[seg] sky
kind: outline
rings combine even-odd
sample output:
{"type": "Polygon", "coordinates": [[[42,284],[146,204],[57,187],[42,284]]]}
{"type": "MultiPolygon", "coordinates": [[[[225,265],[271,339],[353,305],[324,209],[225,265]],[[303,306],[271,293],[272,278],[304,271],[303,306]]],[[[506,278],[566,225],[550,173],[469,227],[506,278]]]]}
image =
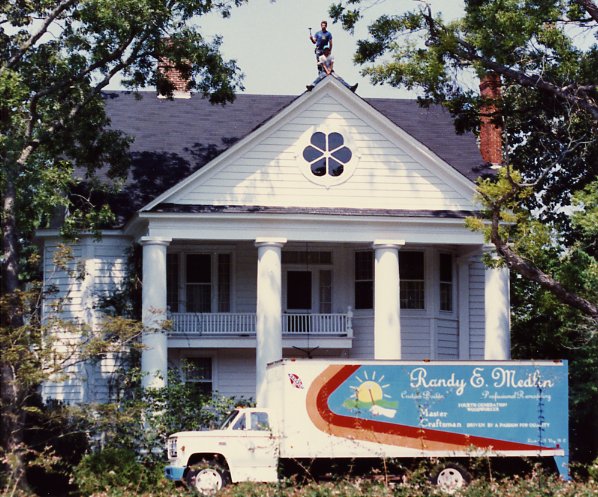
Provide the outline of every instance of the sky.
{"type": "MultiPolygon", "coordinates": [[[[321,20],[328,20],[328,29],[333,35],[333,54],[335,58],[335,72],[350,84],[359,83],[357,94],[363,97],[415,98],[415,94],[385,85],[374,86],[358,73],[360,68],[352,62],[357,40],[366,36],[368,20],[372,21],[382,14],[398,13],[400,9],[414,8],[419,4],[414,0],[374,0],[375,5],[366,11],[366,21],[361,21],[353,36],[345,32],[339,24],[333,24],[328,15],[328,9],[333,0],[249,0],[248,4],[232,9],[232,17],[225,19],[212,14],[198,19],[203,34],[209,37],[220,34],[223,38],[222,52],[226,59],[235,59],[245,75],[244,83],[245,93],[257,94],[298,95],[305,91],[305,86],[313,81],[317,75],[315,63],[314,46],[310,41],[308,27],[312,28],[313,33],[319,30],[321,20]]],[[[434,10],[442,12],[449,18],[458,15],[464,3],[460,0],[437,0],[430,2],[434,10]]]]}

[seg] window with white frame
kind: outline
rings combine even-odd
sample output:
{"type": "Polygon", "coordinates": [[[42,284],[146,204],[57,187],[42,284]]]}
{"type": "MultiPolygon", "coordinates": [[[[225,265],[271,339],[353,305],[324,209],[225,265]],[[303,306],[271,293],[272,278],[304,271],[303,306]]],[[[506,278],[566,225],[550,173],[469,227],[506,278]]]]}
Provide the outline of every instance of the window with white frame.
{"type": "Polygon", "coordinates": [[[439,283],[440,311],[453,311],[453,258],[451,254],[441,253],[439,256],[439,283]]]}
{"type": "Polygon", "coordinates": [[[425,309],[425,290],[424,267],[424,253],[420,251],[406,251],[400,250],[399,255],[400,289],[400,305],[401,309],[425,309]]]}
{"type": "Polygon", "coordinates": [[[332,270],[320,270],[319,273],[319,313],[332,313],[332,270]]]}
{"type": "Polygon", "coordinates": [[[179,312],[179,288],[178,284],[179,276],[179,254],[167,254],[167,303],[168,309],[172,312],[179,312]]]}
{"type": "Polygon", "coordinates": [[[232,257],[231,253],[205,253],[183,254],[172,253],[167,255],[167,303],[171,312],[230,312],[231,305],[232,257]]]}
{"type": "Polygon", "coordinates": [[[192,386],[195,393],[199,395],[211,395],[213,391],[212,357],[188,357],[183,360],[182,366],[185,382],[187,384],[192,386]]]}

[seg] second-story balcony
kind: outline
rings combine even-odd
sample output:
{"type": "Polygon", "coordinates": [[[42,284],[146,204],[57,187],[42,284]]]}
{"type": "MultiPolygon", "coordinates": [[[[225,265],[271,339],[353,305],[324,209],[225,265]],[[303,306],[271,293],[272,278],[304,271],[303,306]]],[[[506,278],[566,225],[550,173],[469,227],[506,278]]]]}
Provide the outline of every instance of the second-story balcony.
{"type": "MultiPolygon", "coordinates": [[[[207,347],[211,346],[224,347],[251,347],[255,345],[256,329],[256,313],[206,313],[178,312],[169,314],[170,327],[168,331],[169,346],[174,347],[182,346],[207,347]]],[[[350,347],[353,336],[352,319],[353,314],[350,307],[346,313],[326,313],[318,314],[296,313],[283,313],[281,326],[284,346],[294,347],[302,347],[307,345],[337,348],[350,347]]]]}

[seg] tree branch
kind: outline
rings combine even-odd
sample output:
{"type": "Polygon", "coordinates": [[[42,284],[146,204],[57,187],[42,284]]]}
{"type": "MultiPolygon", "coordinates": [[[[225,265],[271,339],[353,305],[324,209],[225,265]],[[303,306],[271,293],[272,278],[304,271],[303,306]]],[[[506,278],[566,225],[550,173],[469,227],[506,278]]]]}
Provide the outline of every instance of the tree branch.
{"type": "MultiPolygon", "coordinates": [[[[456,35],[457,47],[454,54],[447,54],[460,64],[463,60],[480,62],[486,68],[516,82],[523,87],[535,88],[553,95],[558,98],[572,103],[589,113],[594,120],[598,121],[598,103],[590,93],[596,91],[596,86],[588,85],[569,85],[565,87],[560,87],[543,79],[538,75],[530,75],[497,62],[485,56],[479,54],[475,47],[456,35]]],[[[432,16],[431,10],[428,6],[419,10],[427,26],[428,31],[433,41],[439,37],[439,26],[432,16]]],[[[576,0],[586,8],[593,8],[597,10],[596,14],[598,17],[598,9],[592,0],[576,0]]]]}
{"type": "Polygon", "coordinates": [[[573,0],[582,7],[597,23],[598,21],[598,5],[597,5],[591,0],[573,0]]]}
{"type": "Polygon", "coordinates": [[[63,12],[76,3],[79,0],[64,0],[57,5],[44,21],[39,29],[22,44],[16,54],[9,58],[6,64],[0,67],[0,76],[6,70],[14,66],[37,41],[47,32],[48,28],[63,12]]]}
{"type": "Polygon", "coordinates": [[[498,252],[504,259],[508,267],[527,279],[536,283],[556,296],[560,301],[577,309],[589,316],[598,324],[598,306],[574,293],[569,291],[557,281],[526,260],[510,248],[508,244],[500,235],[499,231],[500,221],[499,209],[493,207],[491,226],[491,240],[498,252]]]}

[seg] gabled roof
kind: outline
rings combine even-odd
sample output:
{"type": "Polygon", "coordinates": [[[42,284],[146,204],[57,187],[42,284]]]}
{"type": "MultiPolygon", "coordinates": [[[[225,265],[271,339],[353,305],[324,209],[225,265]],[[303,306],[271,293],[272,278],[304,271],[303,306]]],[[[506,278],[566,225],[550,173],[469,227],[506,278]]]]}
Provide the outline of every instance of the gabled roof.
{"type": "MultiPolygon", "coordinates": [[[[196,171],[280,112],[297,98],[292,96],[256,95],[238,95],[234,102],[225,106],[214,106],[197,95],[187,99],[166,100],[157,98],[154,92],[141,93],[142,99],[131,92],[107,92],[105,96],[107,113],[111,119],[113,127],[135,138],[131,148],[133,162],[128,183],[116,208],[123,223],[134,212],[196,171]]],[[[482,174],[490,173],[490,169],[484,165],[473,134],[456,135],[450,114],[440,107],[421,108],[415,100],[395,99],[363,99],[370,105],[446,162],[462,175],[472,181],[482,174]]]]}

